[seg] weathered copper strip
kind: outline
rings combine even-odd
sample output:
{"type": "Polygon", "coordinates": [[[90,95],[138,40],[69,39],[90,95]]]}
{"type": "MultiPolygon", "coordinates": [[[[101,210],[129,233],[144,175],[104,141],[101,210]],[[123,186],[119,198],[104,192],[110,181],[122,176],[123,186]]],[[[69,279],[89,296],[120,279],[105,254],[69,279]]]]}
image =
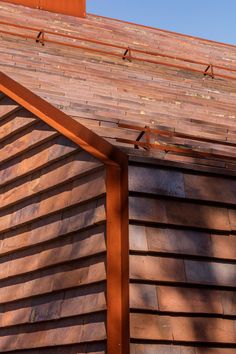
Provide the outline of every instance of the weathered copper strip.
{"type": "Polygon", "coordinates": [[[79,17],[85,17],[86,15],[86,0],[62,0],[58,1],[52,0],[1,0],[4,2],[12,3],[14,4],[26,6],[28,7],[40,9],[53,12],[69,15],[79,17]]]}

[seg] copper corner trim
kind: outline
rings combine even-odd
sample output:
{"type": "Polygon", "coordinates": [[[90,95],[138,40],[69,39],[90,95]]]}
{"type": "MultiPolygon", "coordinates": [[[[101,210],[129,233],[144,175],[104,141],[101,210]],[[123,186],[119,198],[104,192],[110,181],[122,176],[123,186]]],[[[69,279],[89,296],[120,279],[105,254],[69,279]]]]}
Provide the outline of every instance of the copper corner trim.
{"type": "Polygon", "coordinates": [[[48,11],[62,14],[72,16],[84,18],[86,15],[86,0],[62,0],[58,1],[52,0],[1,0],[1,1],[29,7],[48,11]]]}

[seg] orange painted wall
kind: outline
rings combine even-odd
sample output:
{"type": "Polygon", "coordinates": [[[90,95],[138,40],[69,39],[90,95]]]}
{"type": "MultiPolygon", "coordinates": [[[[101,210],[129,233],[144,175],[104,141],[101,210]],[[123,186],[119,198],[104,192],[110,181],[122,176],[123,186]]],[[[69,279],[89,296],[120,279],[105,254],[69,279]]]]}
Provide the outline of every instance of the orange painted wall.
{"type": "Polygon", "coordinates": [[[58,1],[48,0],[4,0],[2,1],[7,2],[15,4],[22,4],[20,5],[28,6],[34,8],[38,8],[49,11],[79,17],[85,17],[86,15],[86,0],[62,0],[58,1]]]}

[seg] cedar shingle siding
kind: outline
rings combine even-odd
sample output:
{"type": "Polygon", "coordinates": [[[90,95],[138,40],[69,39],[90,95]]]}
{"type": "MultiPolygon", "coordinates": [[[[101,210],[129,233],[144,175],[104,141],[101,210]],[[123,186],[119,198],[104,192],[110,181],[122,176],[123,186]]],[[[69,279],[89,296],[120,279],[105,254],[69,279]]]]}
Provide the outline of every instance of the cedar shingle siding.
{"type": "MultiPolygon", "coordinates": [[[[59,346],[64,353],[71,353],[81,349],[81,353],[90,352],[90,345],[82,343],[95,341],[102,342],[96,346],[104,352],[106,336],[106,284],[105,254],[106,256],[105,229],[105,171],[102,164],[41,121],[6,97],[2,97],[0,101],[1,154],[0,207],[0,254],[1,258],[0,269],[0,347],[2,352],[59,346]],[[80,343],[79,347],[71,347],[71,345],[80,343]],[[64,349],[63,345],[70,345],[64,349]]],[[[44,349],[43,353],[57,353],[58,348],[44,349]]],[[[95,348],[92,344],[91,351],[95,348]]]]}

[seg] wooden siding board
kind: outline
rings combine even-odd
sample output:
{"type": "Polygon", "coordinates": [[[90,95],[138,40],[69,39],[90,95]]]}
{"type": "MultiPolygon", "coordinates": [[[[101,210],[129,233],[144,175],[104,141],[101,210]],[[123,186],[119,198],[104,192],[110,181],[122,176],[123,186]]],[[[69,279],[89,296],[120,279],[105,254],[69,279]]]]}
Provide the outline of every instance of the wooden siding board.
{"type": "Polygon", "coordinates": [[[226,234],[213,234],[209,232],[170,228],[154,227],[150,227],[142,225],[135,225],[131,224],[129,228],[130,234],[130,250],[135,251],[155,253],[182,255],[195,256],[211,258],[216,258],[228,260],[236,260],[236,238],[234,235],[226,234]]]}
{"type": "Polygon", "coordinates": [[[59,136],[37,147],[36,147],[22,155],[17,157],[12,160],[1,165],[0,170],[0,187],[14,181],[20,177],[30,174],[46,166],[59,159],[76,151],[76,150],[80,150],[77,145],[69,141],[62,136],[59,136]]]}
{"type": "Polygon", "coordinates": [[[195,283],[206,284],[218,285],[227,286],[231,286],[236,287],[236,276],[235,278],[236,270],[236,264],[226,264],[211,262],[212,263],[203,262],[188,260],[184,260],[185,265],[186,277],[187,281],[195,283]]]}
{"type": "Polygon", "coordinates": [[[13,135],[17,133],[22,130],[27,128],[36,122],[36,120],[34,116],[30,113],[24,109],[21,109],[2,120],[0,120],[0,141],[8,139],[13,135]]]}
{"type": "Polygon", "coordinates": [[[130,212],[130,297],[131,319],[131,354],[162,353],[194,354],[207,353],[234,353],[236,340],[235,325],[235,273],[235,207],[235,178],[195,170],[180,168],[175,166],[150,165],[139,159],[139,163],[129,165],[130,212]],[[185,346],[179,346],[176,342],[182,342],[185,346]],[[163,341],[170,343],[163,346],[163,341]]]}
{"type": "Polygon", "coordinates": [[[159,257],[136,255],[130,255],[130,261],[131,269],[130,274],[130,278],[135,280],[136,279],[147,281],[158,281],[173,282],[195,284],[235,287],[236,283],[235,275],[236,269],[236,264],[228,264],[212,262],[198,261],[159,257]]]}
{"type": "Polygon", "coordinates": [[[0,280],[19,275],[23,275],[23,274],[61,263],[68,262],[82,258],[98,254],[106,251],[105,241],[105,237],[104,233],[91,233],[74,235],[54,242],[43,246],[35,247],[31,249],[15,253],[5,257],[1,257],[0,272],[0,280]]]}
{"type": "Polygon", "coordinates": [[[105,209],[106,199],[106,172],[102,164],[69,140],[24,110],[15,112],[11,100],[3,113],[1,136],[0,199],[0,260],[0,325],[1,329],[0,352],[26,351],[41,348],[46,352],[52,347],[55,354],[59,347],[70,345],[72,354],[74,349],[71,344],[79,344],[78,350],[92,353],[97,348],[105,353],[106,341],[106,225],[106,213],[105,209]],[[81,345],[88,342],[99,342],[94,346],[81,345]]]}
{"type": "Polygon", "coordinates": [[[133,192],[146,193],[157,195],[168,195],[166,196],[185,198],[185,191],[184,184],[183,173],[177,171],[167,170],[152,168],[148,168],[144,166],[134,166],[130,165],[129,168],[129,190],[133,192]]]}
{"type": "Polygon", "coordinates": [[[146,193],[152,195],[161,195],[170,197],[174,197],[222,203],[227,204],[236,204],[236,183],[235,179],[216,176],[209,176],[197,174],[193,174],[186,171],[180,171],[172,169],[155,168],[155,166],[135,165],[129,165],[129,190],[132,192],[146,193]]]}
{"type": "Polygon", "coordinates": [[[15,326],[21,324],[28,324],[56,320],[62,318],[70,317],[97,312],[106,311],[106,302],[105,293],[106,287],[104,283],[89,286],[84,288],[84,287],[65,290],[61,292],[43,295],[30,299],[22,300],[12,303],[1,305],[0,326],[1,328],[15,326]]]}
{"type": "Polygon", "coordinates": [[[230,211],[232,216],[229,221],[229,216],[228,209],[214,206],[202,205],[199,204],[197,209],[195,203],[188,203],[181,201],[166,200],[159,198],[150,198],[142,196],[131,196],[129,204],[130,206],[130,219],[133,221],[145,222],[161,224],[167,224],[179,226],[214,230],[229,231],[231,230],[231,226],[234,227],[233,221],[234,214],[234,210],[230,211]]]}
{"type": "Polygon", "coordinates": [[[59,266],[30,275],[22,275],[19,279],[4,280],[1,284],[1,290],[0,288],[1,298],[0,303],[2,304],[32,297],[52,292],[75,287],[103,281],[106,279],[105,263],[104,257],[93,257],[88,260],[79,262],[72,264],[68,264],[59,266]]]}
{"type": "Polygon", "coordinates": [[[72,320],[70,319],[59,320],[55,323],[44,324],[42,325],[38,324],[31,327],[29,332],[29,327],[23,328],[15,333],[10,334],[8,330],[6,329],[0,339],[0,345],[2,352],[18,349],[27,349],[70,344],[77,344],[92,341],[106,340],[106,332],[104,322],[105,318],[104,314],[97,315],[89,315],[72,320]]]}
{"type": "MultiPolygon", "coordinates": [[[[20,250],[31,247],[32,245],[36,245],[56,239],[60,238],[69,233],[76,232],[93,227],[93,226],[105,223],[105,211],[104,204],[95,202],[90,202],[87,206],[84,206],[85,210],[80,206],[75,208],[74,210],[69,210],[47,217],[43,220],[37,221],[27,226],[3,234],[1,238],[1,245],[0,250],[2,256],[20,250]]],[[[88,235],[91,231],[87,231],[88,235]]]]}
{"type": "Polygon", "coordinates": [[[55,187],[55,178],[57,181],[57,185],[63,184],[67,181],[73,180],[80,177],[94,169],[94,170],[102,166],[99,162],[92,158],[88,158],[86,154],[82,151],[79,153],[77,153],[59,161],[47,167],[45,167],[33,174],[29,175],[22,179],[9,184],[4,188],[0,189],[1,192],[0,197],[0,209],[30,197],[34,195],[50,189],[55,187]]]}
{"type": "Polygon", "coordinates": [[[152,340],[168,340],[188,342],[201,342],[224,343],[235,344],[235,337],[236,335],[234,325],[234,321],[225,319],[213,318],[209,318],[207,319],[199,317],[194,318],[186,317],[179,317],[159,316],[148,314],[139,314],[131,314],[131,338],[135,339],[152,340]]]}
{"type": "Polygon", "coordinates": [[[130,278],[135,280],[136,279],[150,281],[161,281],[184,282],[186,281],[184,265],[184,261],[181,259],[172,259],[166,258],[136,255],[130,255],[130,278]]]}
{"type": "Polygon", "coordinates": [[[130,293],[131,309],[155,311],[155,312],[184,313],[188,314],[191,313],[200,314],[232,316],[236,316],[236,304],[235,299],[236,295],[235,291],[229,291],[210,289],[191,288],[183,286],[184,287],[179,287],[174,284],[171,286],[164,286],[152,284],[144,284],[130,283],[130,293]]]}
{"type": "Polygon", "coordinates": [[[49,139],[58,135],[58,133],[51,128],[46,125],[42,122],[40,122],[35,126],[31,127],[24,131],[22,135],[22,132],[21,132],[10,138],[7,144],[2,143],[1,149],[1,153],[0,162],[2,163],[15,157],[23,152],[28,150],[28,149],[38,145],[42,142],[46,141],[49,139]]]}
{"type": "Polygon", "coordinates": [[[0,214],[0,232],[4,232],[11,228],[18,227],[23,224],[31,222],[36,219],[40,218],[59,211],[73,205],[88,201],[105,193],[105,187],[104,172],[93,175],[83,177],[79,180],[62,186],[38,196],[33,197],[29,200],[27,200],[15,205],[9,209],[3,210],[0,214]]]}

